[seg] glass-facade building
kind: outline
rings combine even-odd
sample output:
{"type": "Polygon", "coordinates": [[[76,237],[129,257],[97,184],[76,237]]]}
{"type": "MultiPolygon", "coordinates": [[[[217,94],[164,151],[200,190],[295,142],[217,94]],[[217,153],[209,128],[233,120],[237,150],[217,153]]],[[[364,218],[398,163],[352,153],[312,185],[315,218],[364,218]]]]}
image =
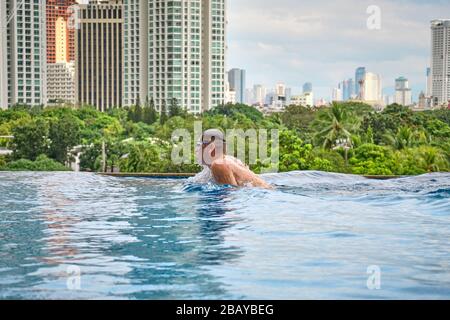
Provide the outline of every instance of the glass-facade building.
{"type": "Polygon", "coordinates": [[[364,81],[366,73],[366,68],[364,67],[360,67],[356,69],[355,76],[355,94],[358,98],[362,99],[363,98],[362,95],[363,94],[361,86],[364,84],[364,81]]]}

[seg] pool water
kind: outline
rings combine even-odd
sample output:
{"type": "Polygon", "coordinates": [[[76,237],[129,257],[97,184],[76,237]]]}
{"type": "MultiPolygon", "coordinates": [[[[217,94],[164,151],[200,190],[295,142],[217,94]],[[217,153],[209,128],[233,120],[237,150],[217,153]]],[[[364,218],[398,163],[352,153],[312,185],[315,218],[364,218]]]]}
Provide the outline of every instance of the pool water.
{"type": "Polygon", "coordinates": [[[434,174],[383,181],[366,179],[358,176],[312,172],[297,172],[264,176],[277,187],[273,190],[195,185],[183,179],[117,178],[85,173],[4,173],[0,174],[0,298],[5,299],[330,299],[450,299],[450,173],[434,174]]]}

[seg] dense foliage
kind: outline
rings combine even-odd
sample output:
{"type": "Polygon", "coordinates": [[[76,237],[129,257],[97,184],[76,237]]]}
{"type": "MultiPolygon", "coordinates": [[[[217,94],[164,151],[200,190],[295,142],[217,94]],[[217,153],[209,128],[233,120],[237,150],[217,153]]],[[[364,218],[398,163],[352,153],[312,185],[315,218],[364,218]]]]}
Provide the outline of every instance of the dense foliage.
{"type": "MultiPolygon", "coordinates": [[[[102,152],[106,154],[105,163],[107,171],[119,168],[123,172],[196,172],[200,169],[194,160],[193,151],[189,163],[174,164],[171,160],[171,153],[177,142],[171,140],[173,130],[185,128],[191,133],[191,145],[193,150],[195,143],[193,136],[195,121],[201,121],[203,131],[210,128],[231,129],[279,129],[279,171],[304,170],[315,170],[374,175],[404,175],[449,170],[450,156],[450,109],[414,112],[408,108],[394,104],[385,108],[382,112],[375,112],[370,106],[359,103],[336,103],[331,106],[314,109],[298,106],[288,106],[285,111],[265,116],[254,108],[244,105],[226,105],[215,108],[199,116],[188,114],[174,101],[163,107],[165,111],[161,117],[155,110],[153,101],[138,102],[135,106],[101,113],[90,107],[75,109],[59,107],[41,109],[18,106],[0,112],[0,136],[13,135],[14,139],[0,139],[0,146],[14,151],[11,156],[0,156],[0,170],[60,170],[80,152],[80,168],[86,171],[102,171],[102,152]]],[[[270,166],[267,160],[258,158],[256,163],[250,166],[259,173],[270,166]]]]}

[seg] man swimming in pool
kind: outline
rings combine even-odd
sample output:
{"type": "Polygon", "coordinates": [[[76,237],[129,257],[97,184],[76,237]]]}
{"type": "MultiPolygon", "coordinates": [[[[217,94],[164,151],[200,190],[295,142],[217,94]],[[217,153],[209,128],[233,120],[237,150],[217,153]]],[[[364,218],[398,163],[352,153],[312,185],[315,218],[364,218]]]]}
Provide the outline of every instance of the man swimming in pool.
{"type": "Polygon", "coordinates": [[[216,183],[225,185],[242,186],[249,186],[265,188],[271,188],[271,186],[253,172],[239,160],[226,154],[226,142],[223,133],[219,130],[215,129],[211,129],[204,132],[200,141],[201,149],[199,148],[202,164],[209,168],[216,183]]]}

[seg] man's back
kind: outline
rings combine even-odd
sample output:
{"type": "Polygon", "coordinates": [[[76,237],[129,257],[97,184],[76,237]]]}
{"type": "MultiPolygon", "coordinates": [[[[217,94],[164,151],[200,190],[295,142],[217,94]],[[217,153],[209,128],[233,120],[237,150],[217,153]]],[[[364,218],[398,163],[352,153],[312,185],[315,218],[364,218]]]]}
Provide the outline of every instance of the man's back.
{"type": "Polygon", "coordinates": [[[217,183],[224,184],[239,186],[249,186],[267,188],[272,188],[267,183],[255,174],[247,167],[234,157],[227,156],[222,159],[215,160],[211,165],[211,169],[213,176],[217,183]]]}

